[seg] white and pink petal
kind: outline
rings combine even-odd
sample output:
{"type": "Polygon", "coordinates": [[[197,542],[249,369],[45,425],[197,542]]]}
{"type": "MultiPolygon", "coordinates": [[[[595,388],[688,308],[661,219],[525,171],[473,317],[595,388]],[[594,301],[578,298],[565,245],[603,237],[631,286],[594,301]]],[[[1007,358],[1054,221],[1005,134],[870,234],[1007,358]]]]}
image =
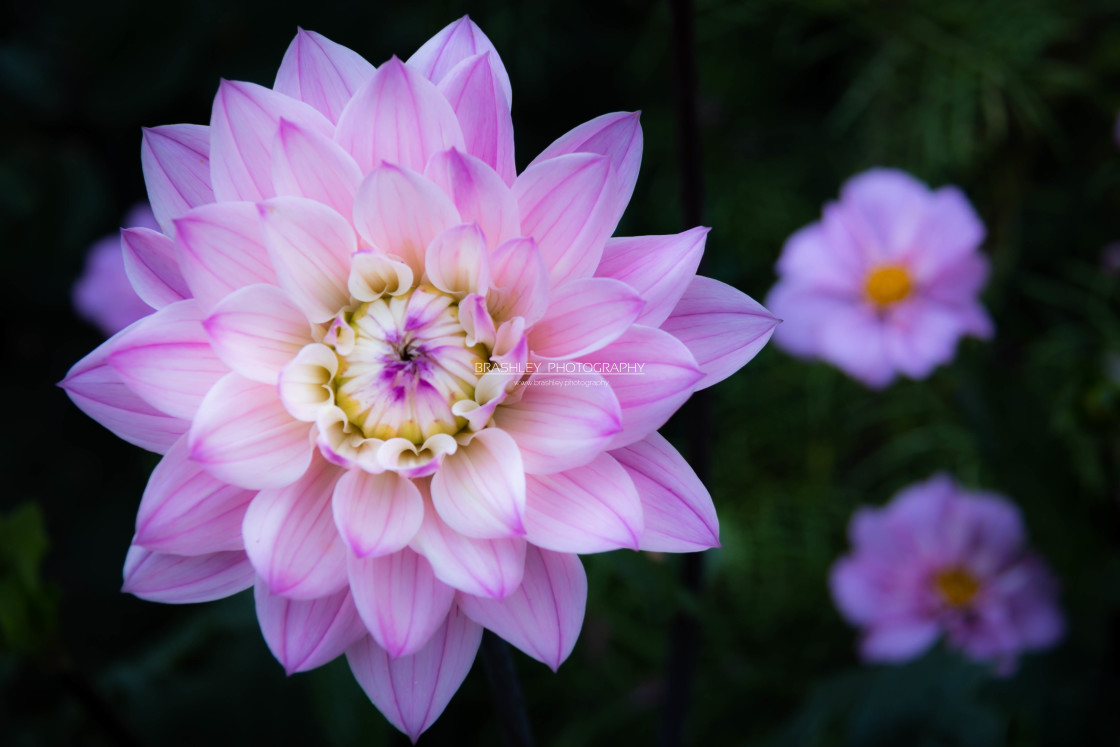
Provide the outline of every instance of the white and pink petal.
{"type": "Polygon", "coordinates": [[[243,550],[242,521],[255,492],[227,484],[215,479],[189,458],[189,448],[185,436],[179,439],[152,472],[143,494],[136,518],[136,534],[132,543],[153,551],[183,555],[199,555],[222,551],[243,550]]]}
{"type": "Polygon", "coordinates": [[[461,297],[466,294],[486,294],[491,281],[491,276],[487,249],[484,236],[477,224],[464,224],[447,229],[439,234],[428,247],[425,256],[425,273],[429,282],[440,290],[461,297]]]}
{"type": "Polygon", "coordinates": [[[440,715],[469,672],[481,640],[482,628],[457,609],[453,609],[442,626],[433,634],[425,647],[412,655],[394,659],[369,636],[361,640],[347,651],[347,658],[354,676],[373,703],[393,725],[406,734],[414,742],[440,715]]]}
{"type": "Polygon", "coordinates": [[[538,249],[531,238],[516,238],[502,244],[491,254],[492,278],[492,287],[487,297],[489,310],[496,320],[506,320],[519,316],[529,325],[534,324],[544,316],[550,304],[548,270],[538,249]]]}
{"type": "Polygon", "coordinates": [[[353,204],[357,189],[362,179],[362,172],[352,157],[331,139],[317,132],[306,130],[282,118],[278,125],[273,151],[272,180],[275,193],[280,196],[306,197],[327,205],[348,219],[353,213],[353,204]]]}
{"type": "Polygon", "coordinates": [[[413,654],[422,648],[446,619],[454,598],[454,589],[437,579],[428,560],[411,549],[406,548],[395,553],[376,557],[360,558],[350,555],[347,562],[350,587],[358,611],[370,634],[392,659],[413,654]]]}
{"type": "Polygon", "coordinates": [[[643,148],[643,138],[640,122],[640,112],[616,112],[598,117],[578,126],[556,140],[537,156],[530,165],[571,153],[592,153],[605,155],[610,158],[617,176],[616,223],[629,202],[637,180],[643,148]]]}
{"type": "Polygon", "coordinates": [[[273,89],[278,92],[309,104],[324,115],[332,122],[336,122],[348,101],[373,75],[374,67],[359,54],[316,33],[301,28],[289,46],[279,67],[273,89]]]}
{"type": "Polygon", "coordinates": [[[705,375],[696,389],[705,388],[721,381],[740,369],[760,351],[781,321],[754,300],[730,286],[710,278],[699,276],[692,280],[683,296],[660,328],[679,339],[689,348],[705,375]]]}
{"type": "Polygon", "coordinates": [[[243,551],[229,551],[187,556],[154,552],[133,544],[129,549],[123,571],[124,581],[122,591],[149,601],[176,604],[199,603],[228,597],[253,586],[256,572],[243,551]]]}
{"type": "Polygon", "coordinates": [[[620,281],[607,278],[584,278],[571,281],[553,289],[550,295],[549,305],[543,317],[535,323],[529,334],[529,345],[534,355],[545,358],[567,359],[586,355],[600,349],[616,340],[632,326],[644,308],[644,302],[633,288],[620,281]]]}
{"type": "Polygon", "coordinates": [[[546,664],[555,671],[573,650],[583,622],[587,597],[587,578],[578,556],[570,553],[559,553],[530,546],[526,555],[524,577],[516,592],[501,601],[462,594],[458,597],[460,607],[471,619],[497,634],[533,658],[546,664]]]}
{"type": "Polygon", "coordinates": [[[521,234],[520,216],[516,199],[511,189],[491,167],[475,156],[452,149],[434,155],[429,161],[423,173],[447,195],[451,197],[463,221],[477,223],[485,235],[488,247],[493,248],[521,234]]]}
{"type": "Polygon", "coordinates": [[[251,380],[266,384],[277,384],[280,370],[299,353],[301,349],[312,341],[311,326],[303,312],[290,300],[285,292],[276,286],[259,284],[240,288],[218,303],[203,323],[213,351],[232,370],[251,380]]]}
{"type": "Polygon", "coordinates": [[[277,284],[276,275],[272,267],[264,241],[257,205],[247,202],[223,202],[196,208],[175,221],[176,258],[187,285],[204,310],[208,310],[232,291],[244,286],[259,283],[277,284]]]}
{"type": "Polygon", "coordinates": [[[295,197],[277,197],[258,205],[265,246],[280,285],[313,323],[329,322],[349,301],[348,282],[351,255],[357,250],[357,237],[348,220],[328,206],[310,199],[295,197]]]}
{"type": "Polygon", "coordinates": [[[638,549],[644,526],[641,500],[631,477],[613,457],[604,452],[587,465],[551,475],[531,475],[527,477],[525,526],[527,531],[526,537],[532,545],[559,552],[572,553],[593,553],[623,548],[638,549]]]}
{"type": "Polygon", "coordinates": [[[136,394],[107,363],[107,357],[116,338],[111,338],[74,365],[59,384],[78,408],[122,439],[132,444],[157,453],[166,453],[182,434],[190,428],[190,421],[169,415],[155,408],[136,394]]]}
{"type": "Polygon", "coordinates": [[[640,547],[644,550],[667,552],[694,552],[719,546],[719,526],[714,505],[708,492],[691,467],[666,439],[656,432],[641,441],[610,453],[632,478],[642,503],[644,526],[640,547]]]}
{"type": "Polygon", "coordinates": [[[507,185],[512,185],[516,172],[513,125],[508,100],[503,90],[499,72],[495,67],[496,53],[484,52],[465,59],[448,72],[438,85],[438,89],[451,105],[460,123],[467,152],[489,164],[507,185]]]}
{"type": "Polygon", "coordinates": [[[669,316],[694,277],[704,251],[708,228],[698,227],[676,235],[629,237],[612,238],[607,241],[595,275],[620,280],[636,290],[645,302],[645,306],[636,323],[657,327],[669,316]]]}
{"type": "Polygon", "coordinates": [[[524,535],[525,489],[525,473],[517,444],[510,435],[495,427],[475,432],[467,442],[445,458],[440,468],[433,477],[431,485],[432,502],[441,519],[453,530],[468,536],[483,539],[524,535]]]}
{"type": "Polygon", "coordinates": [[[181,124],[144,129],[141,153],[142,166],[150,203],[157,222],[165,234],[171,234],[172,222],[192,208],[215,201],[210,179],[210,132],[208,126],[181,124]]]}
{"type": "Polygon", "coordinates": [[[516,178],[513,189],[518,205],[523,233],[536,241],[548,268],[553,288],[568,280],[592,276],[600,261],[605,243],[614,231],[621,213],[616,210],[617,194],[617,180],[609,157],[584,153],[575,153],[543,161],[529,167],[516,178]]]}
{"type": "Polygon", "coordinates": [[[419,73],[394,57],[374,72],[369,81],[355,93],[340,116],[334,138],[355,160],[364,173],[384,163],[390,163],[422,173],[431,155],[449,148],[465,148],[462,130],[451,106],[433,84],[419,73]]]}
{"type": "Polygon", "coordinates": [[[662,426],[690,396],[705,375],[683,342],[663,330],[634,324],[618,339],[600,350],[581,357],[579,361],[593,366],[608,383],[621,404],[622,431],[613,438],[610,448],[617,448],[639,440],[662,426]]]}
{"type": "Polygon", "coordinates": [[[385,164],[369,173],[359,189],[355,204],[354,225],[361,237],[381,253],[397,256],[409,265],[417,278],[424,273],[424,252],[433,239],[443,231],[461,223],[459,213],[450,199],[435,183],[415,171],[385,164]]]}
{"type": "Polygon", "coordinates": [[[336,484],[332,500],[332,509],[336,527],[352,553],[359,558],[379,556],[396,552],[406,547],[419,529],[423,519],[424,507],[420,492],[412,482],[392,472],[372,474],[360,469],[346,471],[336,484]]]}
{"type": "Polygon", "coordinates": [[[219,480],[251,489],[276,488],[291,484],[302,476],[310,464],[312,452],[309,424],[292,419],[277,395],[276,387],[252,381],[232,372],[220,380],[203,400],[191,426],[190,439],[191,457],[219,480]]]}
{"type": "Polygon", "coordinates": [[[618,400],[602,377],[594,373],[565,375],[537,372],[523,384],[523,394],[516,402],[504,403],[494,411],[493,422],[512,436],[520,449],[526,474],[548,474],[574,468],[588,463],[607,447],[613,436],[621,431],[621,412],[618,400]]]}
{"type": "Polygon", "coordinates": [[[264,638],[270,650],[288,674],[311,670],[330,662],[367,635],[365,626],[358,614],[349,590],[344,589],[327,596],[305,600],[295,600],[270,592],[266,583],[259,576],[253,588],[257,618],[264,638]]]}
{"type": "Polygon", "coordinates": [[[107,362],[128,386],[138,395],[154,407],[175,417],[189,419],[193,417],[210,388],[228,372],[228,368],[212,350],[202,322],[203,313],[195,300],[185,300],[170,305],[140,320],[113,338],[107,362]]]}
{"type": "Polygon", "coordinates": [[[333,490],[340,474],[336,467],[317,456],[300,479],[284,487],[261,490],[251,503],[243,521],[243,532],[246,551],[253,565],[272,593],[295,599],[312,599],[333,594],[347,586],[346,548],[334,525],[331,506],[333,490]]]}
{"type": "Polygon", "coordinates": [[[410,546],[428,559],[437,578],[458,590],[474,595],[501,599],[512,593],[521,582],[526,548],[526,541],[519,537],[480,539],[468,537],[447,526],[427,498],[423,523],[410,546]]]}
{"type": "Polygon", "coordinates": [[[467,15],[447,26],[421,46],[407,61],[408,66],[418,71],[432,82],[438,84],[454,68],[465,59],[486,52],[491,52],[494,71],[504,95],[507,108],[512,105],[512,89],[509,77],[492,42],[467,15]]]}
{"type": "Polygon", "coordinates": [[[162,233],[146,228],[128,228],[121,231],[121,246],[125,272],[133,288],[144,302],[157,309],[191,297],[191,293],[178,266],[173,240],[162,233]]]}

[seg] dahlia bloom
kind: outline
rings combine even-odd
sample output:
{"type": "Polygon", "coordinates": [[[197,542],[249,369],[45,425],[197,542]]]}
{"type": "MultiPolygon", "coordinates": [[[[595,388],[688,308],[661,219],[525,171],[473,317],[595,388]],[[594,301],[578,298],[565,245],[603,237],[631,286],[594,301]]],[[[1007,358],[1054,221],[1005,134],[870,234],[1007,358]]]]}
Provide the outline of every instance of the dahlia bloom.
{"type": "Polygon", "coordinates": [[[934,191],[901,170],[872,169],[846,181],[838,202],[825,205],[821,220],[797,231],[786,242],[776,267],[779,278],[765,303],[784,322],[775,334],[775,343],[795,356],[827,361],[868,386],[881,389],[900,374],[915,379],[927,378],[934,368],[953,359],[958,341],[965,334],[986,339],[994,333],[991,320],[977,298],[988,276],[988,262],[978,250],[986,230],[965,196],[956,187],[943,187],[934,191]]]}
{"type": "MultiPolygon", "coordinates": [[[[125,260],[126,248],[122,249],[122,237],[115,234],[98,239],[87,251],[83,273],[72,286],[72,304],[78,315],[99,329],[106,335],[112,335],[138,319],[151,313],[154,309],[138,296],[129,281],[125,260]]],[[[139,228],[156,229],[157,225],[151,210],[146,204],[137,204],[125,216],[125,225],[139,228]]]]}
{"type": "Polygon", "coordinates": [[[1017,656],[1024,651],[1051,647],[1062,637],[1064,623],[1056,602],[1057,583],[1043,560],[1028,550],[1021,514],[1015,505],[999,495],[964,490],[944,474],[902,490],[884,508],[862,508],[855,513],[848,529],[853,552],[835,562],[829,583],[836,605],[847,620],[864,631],[860,651],[867,661],[898,662],[919,656],[943,635],[948,645],[975,660],[994,663],[1000,673],[1012,672],[1017,656]]]}
{"type": "Polygon", "coordinates": [[[146,599],[176,603],[217,599],[253,586],[263,638],[289,673],[314,668],[345,652],[361,686],[391,722],[414,739],[436,719],[469,670],[484,626],[554,669],[569,655],[583,621],[587,580],[577,554],[626,548],[688,553],[718,545],[718,524],[710,496],[688,465],[656,431],[693,392],[722,380],[755,356],[777,323],[771,314],[736,289],[695,274],[708,229],[667,236],[610,238],[635,185],[643,142],[636,113],[600,116],[560,137],[519,174],[515,173],[508,76],[491,42],[465,17],[437,34],[404,63],[394,57],[377,69],[346,48],[302,29],[286,52],[273,88],[222,81],[208,126],[176,125],[145,130],[141,161],[160,231],[125,231],[135,256],[134,288],[160,310],[125,329],[74,366],[62,384],[78,406],[126,440],[163,455],[140,502],[134,541],[126,559],[124,590],[146,599]]]}

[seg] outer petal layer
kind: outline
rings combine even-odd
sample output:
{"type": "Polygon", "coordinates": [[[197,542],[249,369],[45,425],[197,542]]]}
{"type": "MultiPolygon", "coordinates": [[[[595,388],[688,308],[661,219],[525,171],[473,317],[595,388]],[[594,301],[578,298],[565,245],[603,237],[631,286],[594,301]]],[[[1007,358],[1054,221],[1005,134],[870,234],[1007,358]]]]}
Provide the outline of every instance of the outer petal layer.
{"type": "Polygon", "coordinates": [[[212,351],[202,323],[202,311],[193,299],[170,305],[142,319],[113,338],[108,363],[133,391],[159,410],[176,417],[189,419],[194,416],[207,392],[229,370],[212,351]]]}
{"type": "Polygon", "coordinates": [[[385,162],[422,173],[431,155],[448,148],[465,149],[462,131],[450,104],[429,81],[394,57],[378,69],[367,83],[353,97],[340,116],[334,139],[352,155],[364,173],[385,162]]]}
{"type": "Polygon", "coordinates": [[[527,168],[516,180],[513,187],[520,211],[523,232],[536,241],[548,268],[553,288],[567,280],[591,276],[600,260],[606,240],[612,234],[618,219],[615,208],[617,183],[609,157],[581,153],[567,155],[541,162],[527,168]]]}
{"type": "Polygon", "coordinates": [[[193,208],[214,201],[214,195],[210,181],[210,131],[206,126],[183,124],[144,129],[141,159],[150,203],[157,222],[164,232],[170,234],[173,220],[193,208]]]}
{"type": "Polygon", "coordinates": [[[355,677],[371,700],[391,723],[415,741],[439,716],[470,670],[481,640],[482,628],[457,609],[453,609],[442,626],[434,633],[426,646],[413,655],[393,659],[368,636],[348,650],[347,657],[355,677]]]}
{"type": "Polygon", "coordinates": [[[425,501],[425,518],[420,530],[413,540],[412,547],[429,559],[437,578],[445,583],[469,594],[494,598],[503,598],[513,592],[521,582],[526,548],[525,540],[520,538],[478,539],[467,537],[453,530],[441,520],[429,501],[425,501]]]}
{"type": "Polygon", "coordinates": [[[498,427],[512,435],[520,448],[525,469],[528,474],[548,474],[583,465],[595,458],[621,429],[621,414],[618,401],[604,380],[596,374],[581,374],[569,376],[534,373],[525,384],[525,392],[517,402],[496,408],[493,418],[498,427]]]}
{"type": "Polygon", "coordinates": [[[215,198],[219,201],[259,201],[276,195],[272,182],[272,148],[281,117],[306,130],[330,137],[334,129],[330,121],[310,106],[298,100],[252,83],[223,80],[215,99],[210,125],[211,139],[210,169],[215,198]]]}
{"type": "Polygon", "coordinates": [[[163,413],[136,395],[107,363],[107,357],[115,340],[111,338],[74,365],[60,385],[78,408],[125,441],[150,451],[165,453],[190,426],[190,421],[163,413]]]}
{"type": "Polygon", "coordinates": [[[246,551],[258,573],[267,584],[270,591],[295,599],[312,599],[332,594],[346,586],[346,549],[335,528],[331,511],[331,498],[335,484],[339,476],[337,468],[317,457],[303,477],[287,487],[262,490],[251,504],[243,522],[243,529],[246,551]]]}
{"type": "Polygon", "coordinates": [[[150,601],[177,604],[205,602],[227,597],[252,586],[255,574],[244,552],[219,552],[206,555],[183,556],[152,552],[135,545],[130,548],[125,561],[122,591],[150,601]]]}
{"type": "Polygon", "coordinates": [[[616,223],[629,202],[637,180],[643,147],[643,137],[639,120],[640,112],[619,112],[600,116],[575,128],[559,138],[537,156],[529,166],[570,153],[592,153],[605,155],[610,158],[617,177],[617,194],[614,203],[617,214],[613,219],[616,223]]]}
{"type": "Polygon", "coordinates": [[[331,595],[309,600],[295,600],[271,593],[262,579],[258,578],[254,588],[257,617],[267,645],[288,674],[311,670],[329,662],[345,652],[349,647],[367,635],[365,627],[358,615],[349,591],[345,589],[331,595]]]}
{"type": "Polygon", "coordinates": [[[759,304],[744,294],[721,282],[701,276],[693,279],[681,300],[661,327],[685,343],[693,354],[706,376],[697,386],[698,390],[721,381],[742,367],[757,354],[769,339],[780,321],[759,304]]]}
{"type": "Polygon", "coordinates": [[[587,594],[587,579],[578,555],[552,552],[530,546],[526,555],[524,579],[517,591],[501,601],[459,594],[459,603],[465,613],[477,622],[496,633],[530,656],[548,665],[555,671],[571,653],[583,623],[587,594]]]}
{"type": "Polygon", "coordinates": [[[636,323],[656,327],[667,319],[695,276],[704,250],[708,228],[698,227],[676,235],[613,238],[607,241],[595,275],[620,280],[635,290],[645,302],[645,306],[636,323]]]}
{"type": "Polygon", "coordinates": [[[255,493],[216,480],[190,459],[186,437],[181,437],[152,473],[142,498],[136,521],[136,534],[133,543],[154,551],[184,555],[195,555],[244,549],[241,528],[244,515],[255,493]]]}
{"type": "Polygon", "coordinates": [[[273,87],[275,91],[308,103],[332,121],[336,122],[349,99],[373,76],[374,67],[359,54],[315,32],[299,29],[283,58],[273,87]]]}
{"type": "Polygon", "coordinates": [[[642,502],[645,524],[640,546],[644,550],[668,552],[692,552],[719,546],[718,535],[718,519],[710,495],[693,470],[669,442],[656,432],[641,441],[611,453],[632,478],[642,502]]]}
{"type": "Polygon", "coordinates": [[[527,478],[526,526],[528,539],[533,545],[561,552],[576,553],[600,552],[626,547],[638,549],[643,530],[643,516],[642,505],[632,479],[613,457],[604,452],[587,465],[553,475],[534,475],[527,478]]]}
{"type": "Polygon", "coordinates": [[[492,42],[469,17],[465,16],[446,27],[420,47],[407,61],[408,66],[418,71],[434,83],[439,83],[454,67],[467,58],[486,52],[491,53],[494,71],[503,92],[507,108],[512,104],[512,89],[509,77],[492,42]]]}
{"type": "Polygon", "coordinates": [[[145,228],[129,228],[121,231],[121,244],[124,268],[130,284],[145,303],[157,309],[190,297],[190,291],[179,269],[175,255],[174,242],[162,233],[145,228]]]}

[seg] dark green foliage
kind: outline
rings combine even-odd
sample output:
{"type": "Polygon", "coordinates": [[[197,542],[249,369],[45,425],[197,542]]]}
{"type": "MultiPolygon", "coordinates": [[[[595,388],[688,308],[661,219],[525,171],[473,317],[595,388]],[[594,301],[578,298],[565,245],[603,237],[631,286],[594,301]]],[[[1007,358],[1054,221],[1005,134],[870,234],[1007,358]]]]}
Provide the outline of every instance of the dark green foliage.
{"type": "MultiPolygon", "coordinates": [[[[712,491],[721,515],[723,548],[707,554],[705,586],[698,597],[679,591],[679,558],[622,552],[586,558],[591,592],[581,642],[558,674],[515,653],[535,733],[543,746],[653,744],[657,738],[668,629],[677,608],[697,612],[703,632],[687,736],[695,745],[1113,745],[1120,730],[1120,503],[1120,278],[1101,269],[1101,250],[1120,235],[1120,153],[1112,133],[1120,99],[1120,13],[1106,0],[756,0],[698,0],[697,31],[709,249],[704,271],[762,299],[773,280],[772,266],[787,235],[815,218],[849,175],[877,165],[903,167],[931,184],[962,186],[986,222],[993,275],[985,299],[999,330],[994,341],[963,343],[957,361],[928,379],[872,393],[824,365],[804,365],[771,348],[716,390],[712,491]],[[1003,680],[945,650],[900,668],[861,668],[854,655],[856,635],[833,610],[825,584],[829,565],[846,547],[846,521],[857,505],[883,503],[899,488],[941,470],[1019,502],[1036,545],[1062,577],[1069,636],[1054,652],[1026,657],[1017,676],[1003,680]]],[[[394,52],[405,56],[440,27],[468,10],[493,39],[512,74],[519,166],[568,128],[606,111],[642,108],[646,147],[640,180],[621,234],[680,231],[668,8],[643,2],[424,3],[152,2],[47,0],[4,9],[0,44],[0,232],[6,442],[0,464],[7,481],[0,504],[0,744],[117,744],[113,722],[145,744],[407,744],[370,706],[342,662],[286,680],[256,630],[250,595],[194,608],[153,605],[119,594],[119,571],[152,457],[118,441],[71,406],[54,382],[100,339],[69,311],[69,289],[89,242],[115,229],[128,206],[144,197],[139,157],[140,126],[206,120],[219,76],[268,84],[297,24],[323,33],[380,63],[394,52]],[[81,681],[101,700],[82,699],[81,681]]],[[[500,737],[480,664],[421,744],[496,744],[500,737]]],[[[686,430],[674,421],[665,432],[678,440],[686,430]]]]}

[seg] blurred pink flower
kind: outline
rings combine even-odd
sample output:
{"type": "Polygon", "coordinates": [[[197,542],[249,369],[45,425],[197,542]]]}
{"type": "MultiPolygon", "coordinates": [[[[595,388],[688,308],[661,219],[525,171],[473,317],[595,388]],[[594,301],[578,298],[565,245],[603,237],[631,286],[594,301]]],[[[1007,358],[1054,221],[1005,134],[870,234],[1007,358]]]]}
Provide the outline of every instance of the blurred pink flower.
{"type": "MultiPolygon", "coordinates": [[[[72,288],[72,303],[79,316],[95,326],[107,335],[112,335],[138,319],[151,313],[154,309],[143,301],[132,288],[126,273],[119,233],[98,240],[88,249],[83,273],[75,282],[72,288]]],[[[157,228],[155,218],[147,204],[140,203],[134,206],[125,217],[125,225],[134,227],[157,228]]]]}
{"type": "Polygon", "coordinates": [[[682,457],[656,431],[691,394],[734,373],[766,343],[777,321],[762,307],[730,286],[695,275],[708,229],[667,236],[610,238],[634,188],[643,145],[637,114],[607,114],[571,130],[515,174],[509,77],[489,39],[467,17],[445,28],[404,63],[394,57],[376,69],[355,53],[311,32],[300,31],[282,61],[274,88],[223,81],[208,126],[176,125],[146,130],[141,154],[151,202],[162,231],[124,231],[133,284],[159,311],[105,343],[73,368],[63,384],[77,405],[126,440],[165,455],[145,490],[124,572],[126,592],[161,602],[199,602],[253,587],[265,641],[289,673],[314,668],[345,652],[358,682],[390,721],[414,739],[436,719],[471,667],[484,625],[554,669],[570,654],[582,624],[587,588],[578,554],[625,548],[687,553],[718,545],[718,522],[709,494],[682,457]]]}
{"type": "Polygon", "coordinates": [[[979,661],[992,662],[1002,674],[1013,670],[1017,655],[1024,651],[1051,647],[1062,637],[1064,625],[1057,603],[1057,583],[1045,563],[1029,550],[1019,510],[1008,499],[992,494],[963,490],[948,476],[940,475],[904,489],[884,508],[862,508],[855,513],[848,529],[853,552],[835,562],[829,582],[834,600],[846,620],[863,630],[861,654],[867,661],[896,662],[918,657],[943,635],[948,645],[979,661]]]}
{"type": "Polygon", "coordinates": [[[853,177],[843,186],[839,202],[826,204],[821,220],[796,232],[787,240],[777,265],[778,279],[765,304],[784,322],[775,333],[775,343],[793,355],[826,360],[872,388],[884,387],[900,374],[916,379],[926,378],[936,366],[952,360],[959,339],[966,334],[987,339],[993,332],[992,323],[977,298],[988,276],[988,261],[978,250],[986,231],[965,196],[955,186],[933,190],[899,170],[874,169],[853,177]]]}

